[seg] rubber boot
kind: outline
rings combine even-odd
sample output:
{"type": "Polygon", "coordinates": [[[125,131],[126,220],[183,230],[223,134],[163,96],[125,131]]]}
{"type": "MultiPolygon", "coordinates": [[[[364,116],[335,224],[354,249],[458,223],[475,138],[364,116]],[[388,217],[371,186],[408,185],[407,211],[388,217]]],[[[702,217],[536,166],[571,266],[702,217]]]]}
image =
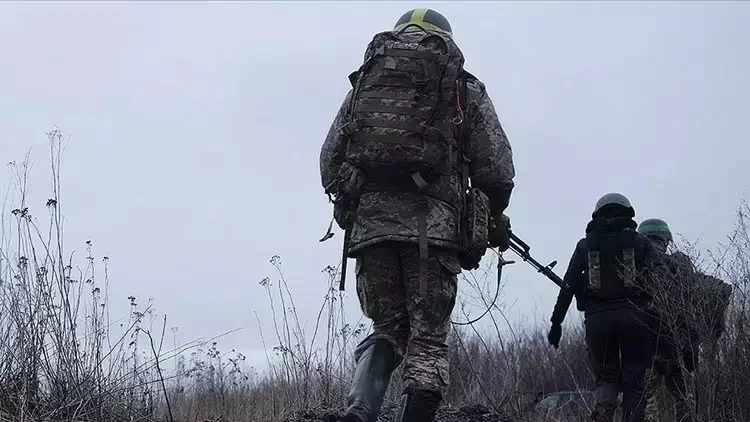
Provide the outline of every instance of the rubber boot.
{"type": "Polygon", "coordinates": [[[402,396],[402,400],[400,405],[396,422],[434,422],[442,397],[439,392],[423,390],[406,391],[402,396]]]}
{"type": "Polygon", "coordinates": [[[357,364],[351,389],[347,397],[348,407],[340,421],[344,422],[375,422],[377,418],[393,372],[400,362],[390,344],[385,340],[377,339],[363,352],[357,364]]]}

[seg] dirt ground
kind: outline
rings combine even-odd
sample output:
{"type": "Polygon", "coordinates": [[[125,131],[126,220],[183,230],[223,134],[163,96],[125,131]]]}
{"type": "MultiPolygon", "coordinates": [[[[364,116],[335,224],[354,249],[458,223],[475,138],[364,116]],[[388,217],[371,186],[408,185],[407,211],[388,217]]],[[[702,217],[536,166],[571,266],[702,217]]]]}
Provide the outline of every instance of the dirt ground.
{"type": "MultiPolygon", "coordinates": [[[[444,406],[439,410],[436,422],[509,422],[513,419],[504,418],[488,409],[482,406],[467,406],[459,408],[455,408],[444,406]]],[[[287,420],[286,422],[337,422],[337,417],[344,411],[340,409],[335,409],[315,408],[307,411],[287,420]]],[[[395,422],[396,418],[396,406],[384,406],[379,417],[378,422],[395,422]]]]}

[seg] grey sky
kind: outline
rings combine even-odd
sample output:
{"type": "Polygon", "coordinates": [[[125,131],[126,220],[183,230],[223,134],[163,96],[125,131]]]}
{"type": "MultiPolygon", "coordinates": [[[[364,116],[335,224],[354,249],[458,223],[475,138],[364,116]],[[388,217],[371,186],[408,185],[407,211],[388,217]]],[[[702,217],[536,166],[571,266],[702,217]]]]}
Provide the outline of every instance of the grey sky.
{"type": "MultiPolygon", "coordinates": [[[[313,318],[327,286],[322,267],[339,262],[341,235],[319,244],[332,212],[319,184],[318,157],[320,146],[348,86],[346,76],[359,65],[366,45],[374,32],[388,29],[407,8],[431,5],[446,15],[467,58],[467,68],[485,82],[514,149],[518,178],[509,213],[515,231],[531,244],[540,261],[558,260],[561,275],[598,196],[613,189],[629,195],[640,219],[657,216],[668,220],[675,230],[707,247],[724,238],[734,222],[735,205],[749,187],[747,124],[750,30],[742,29],[750,17],[749,3],[649,2],[617,3],[604,2],[392,3],[341,2],[257,3],[108,3],[7,3],[0,6],[0,161],[19,160],[30,146],[36,159],[33,205],[41,212],[48,195],[45,131],[57,124],[71,138],[64,158],[63,181],[67,245],[83,251],[83,242],[92,239],[97,253],[110,256],[112,312],[125,315],[128,295],[154,299],[158,313],[166,313],[183,341],[245,327],[221,342],[222,349],[256,350],[259,337],[253,310],[270,322],[259,280],[274,273],[268,258],[280,253],[297,303],[305,317],[313,318]]],[[[552,284],[521,262],[507,269],[506,302],[514,302],[512,320],[526,315],[547,321],[556,294],[552,284]]],[[[350,276],[348,304],[352,320],[360,315],[350,276]]]]}

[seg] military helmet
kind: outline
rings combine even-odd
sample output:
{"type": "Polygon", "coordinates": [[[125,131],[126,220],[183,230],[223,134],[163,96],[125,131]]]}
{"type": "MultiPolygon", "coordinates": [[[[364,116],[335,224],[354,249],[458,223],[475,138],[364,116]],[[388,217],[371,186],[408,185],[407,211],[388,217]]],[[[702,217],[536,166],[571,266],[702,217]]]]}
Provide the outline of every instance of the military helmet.
{"type": "Polygon", "coordinates": [[[452,29],[450,24],[445,17],[434,9],[418,8],[409,11],[402,15],[394,26],[394,31],[399,31],[409,26],[415,25],[425,30],[437,31],[446,33],[452,36],[452,29]]]}
{"type": "Polygon", "coordinates": [[[598,200],[592,213],[592,217],[596,217],[602,209],[613,207],[621,207],[625,209],[628,217],[634,217],[635,211],[627,197],[619,193],[607,193],[598,200]]]}
{"type": "Polygon", "coordinates": [[[638,232],[643,235],[649,237],[660,237],[667,241],[673,241],[673,237],[670,229],[668,225],[664,220],[656,218],[650,218],[652,219],[647,219],[641,222],[637,229],[638,232]]]}

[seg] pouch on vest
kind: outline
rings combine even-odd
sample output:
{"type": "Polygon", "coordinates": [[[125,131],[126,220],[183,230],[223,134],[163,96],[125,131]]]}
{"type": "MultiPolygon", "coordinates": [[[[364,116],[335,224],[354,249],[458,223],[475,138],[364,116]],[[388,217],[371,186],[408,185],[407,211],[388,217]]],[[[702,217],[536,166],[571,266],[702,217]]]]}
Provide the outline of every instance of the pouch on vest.
{"type": "Polygon", "coordinates": [[[620,232],[591,233],[587,234],[587,285],[586,294],[595,297],[605,299],[625,298],[640,293],[636,284],[637,269],[635,255],[635,249],[637,233],[633,231],[618,231],[620,232]]]}
{"type": "Polygon", "coordinates": [[[469,192],[466,202],[465,224],[466,234],[465,243],[462,247],[461,256],[461,264],[463,269],[469,270],[476,269],[487,250],[489,241],[490,209],[490,202],[488,197],[480,190],[476,188],[472,188],[469,192]]]}

